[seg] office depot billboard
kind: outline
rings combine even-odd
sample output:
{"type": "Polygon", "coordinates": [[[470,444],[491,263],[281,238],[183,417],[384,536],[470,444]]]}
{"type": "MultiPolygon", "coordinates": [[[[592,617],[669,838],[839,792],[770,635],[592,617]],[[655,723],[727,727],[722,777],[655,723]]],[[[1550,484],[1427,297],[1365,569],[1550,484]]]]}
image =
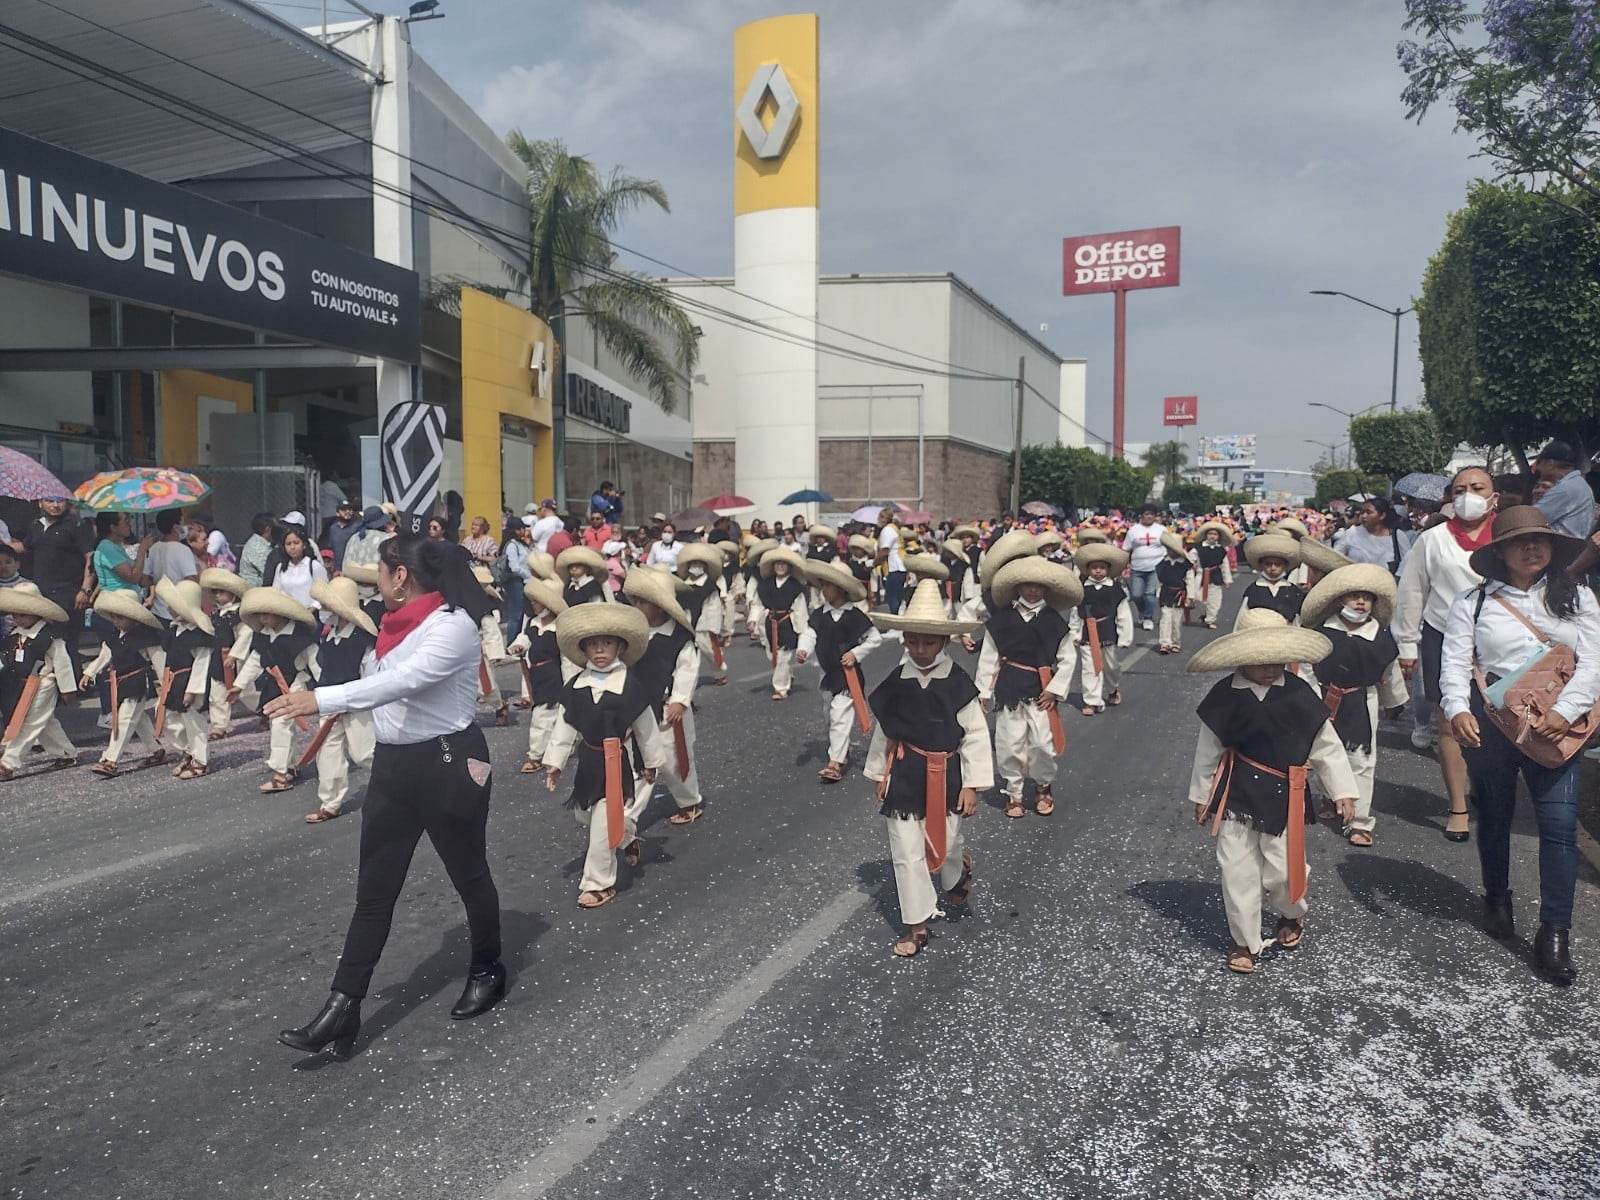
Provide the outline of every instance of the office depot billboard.
{"type": "Polygon", "coordinates": [[[1177,286],[1180,281],[1180,227],[1170,226],[1122,232],[1064,238],[1064,279],[1063,294],[1067,296],[1149,288],[1177,286]]]}

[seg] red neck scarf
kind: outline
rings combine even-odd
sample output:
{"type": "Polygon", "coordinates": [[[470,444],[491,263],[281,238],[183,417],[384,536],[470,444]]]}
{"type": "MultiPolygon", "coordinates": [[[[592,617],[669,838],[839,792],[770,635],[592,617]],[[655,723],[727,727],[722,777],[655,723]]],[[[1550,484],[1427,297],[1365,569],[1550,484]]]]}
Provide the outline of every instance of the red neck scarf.
{"type": "Polygon", "coordinates": [[[435,591],[418,596],[399,608],[385,613],[382,619],[376,641],[375,656],[380,659],[397,646],[431,614],[445,603],[441,593],[435,591]]]}
{"type": "Polygon", "coordinates": [[[1455,518],[1448,519],[1447,526],[1458,545],[1469,554],[1480,548],[1492,538],[1493,516],[1483,520],[1475,530],[1470,530],[1455,518]]]}

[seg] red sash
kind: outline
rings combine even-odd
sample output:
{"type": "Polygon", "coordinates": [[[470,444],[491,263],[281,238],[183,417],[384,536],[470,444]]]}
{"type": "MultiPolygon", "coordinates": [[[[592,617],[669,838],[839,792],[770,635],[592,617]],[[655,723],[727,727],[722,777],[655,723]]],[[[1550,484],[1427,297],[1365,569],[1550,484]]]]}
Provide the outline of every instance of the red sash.
{"type": "MultiPolygon", "coordinates": [[[[1065,750],[1066,741],[1058,705],[1048,711],[1048,717],[1054,753],[1058,756],[1065,750]]],[[[1003,658],[1001,663],[1020,669],[1037,673],[1040,679],[1042,691],[1048,687],[1054,674],[1049,666],[1034,666],[1003,658]]]]}
{"type": "Polygon", "coordinates": [[[1257,761],[1230,748],[1226,750],[1213,776],[1207,802],[1208,807],[1215,801],[1216,807],[1210,829],[1212,836],[1218,835],[1224,815],[1235,763],[1241,761],[1270,776],[1287,780],[1289,787],[1288,809],[1285,830],[1289,900],[1297,904],[1304,898],[1307,884],[1307,867],[1304,839],[1304,821],[1307,785],[1307,770],[1304,764],[1289,767],[1287,772],[1280,771],[1257,761]]]}
{"type": "Polygon", "coordinates": [[[903,759],[907,749],[921,755],[925,761],[925,821],[926,862],[930,871],[939,870],[947,857],[947,763],[954,752],[927,751],[904,741],[890,741],[886,747],[886,770],[877,790],[880,803],[887,794],[894,762],[903,759]]]}
{"type": "Polygon", "coordinates": [[[859,666],[852,668],[842,668],[851,697],[860,731],[864,734],[870,733],[872,725],[870,713],[863,691],[859,666]]]}

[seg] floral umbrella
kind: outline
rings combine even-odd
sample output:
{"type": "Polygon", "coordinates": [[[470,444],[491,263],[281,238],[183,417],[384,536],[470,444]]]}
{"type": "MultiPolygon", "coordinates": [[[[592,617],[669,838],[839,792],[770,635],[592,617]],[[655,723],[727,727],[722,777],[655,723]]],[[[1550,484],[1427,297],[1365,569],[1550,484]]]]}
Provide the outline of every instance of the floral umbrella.
{"type": "Polygon", "coordinates": [[[64,499],[72,496],[72,490],[36,461],[25,454],[6,447],[0,447],[0,496],[32,501],[44,499],[64,499]]]}
{"type": "Polygon", "coordinates": [[[99,473],[79,486],[73,494],[78,502],[96,511],[147,513],[169,508],[191,506],[211,493],[211,487],[193,474],[170,468],[129,468],[125,470],[99,473]]]}

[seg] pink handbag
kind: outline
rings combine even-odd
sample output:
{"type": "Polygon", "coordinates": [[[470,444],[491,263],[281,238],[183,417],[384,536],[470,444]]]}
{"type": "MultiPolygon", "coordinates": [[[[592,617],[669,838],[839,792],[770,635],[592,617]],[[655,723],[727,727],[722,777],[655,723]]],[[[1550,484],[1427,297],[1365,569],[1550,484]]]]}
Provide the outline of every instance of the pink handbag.
{"type": "Polygon", "coordinates": [[[1485,715],[1518,750],[1540,765],[1553,768],[1563,765],[1585,746],[1600,726],[1600,700],[1586,713],[1573,722],[1565,734],[1553,741],[1535,732],[1533,723],[1550,711],[1575,672],[1577,658],[1571,646],[1553,641],[1521,612],[1498,595],[1493,598],[1522,623],[1547,648],[1544,655],[1523,670],[1505,692],[1502,706],[1494,707],[1488,701],[1488,686],[1481,667],[1474,663],[1474,677],[1484,697],[1485,715]]]}

